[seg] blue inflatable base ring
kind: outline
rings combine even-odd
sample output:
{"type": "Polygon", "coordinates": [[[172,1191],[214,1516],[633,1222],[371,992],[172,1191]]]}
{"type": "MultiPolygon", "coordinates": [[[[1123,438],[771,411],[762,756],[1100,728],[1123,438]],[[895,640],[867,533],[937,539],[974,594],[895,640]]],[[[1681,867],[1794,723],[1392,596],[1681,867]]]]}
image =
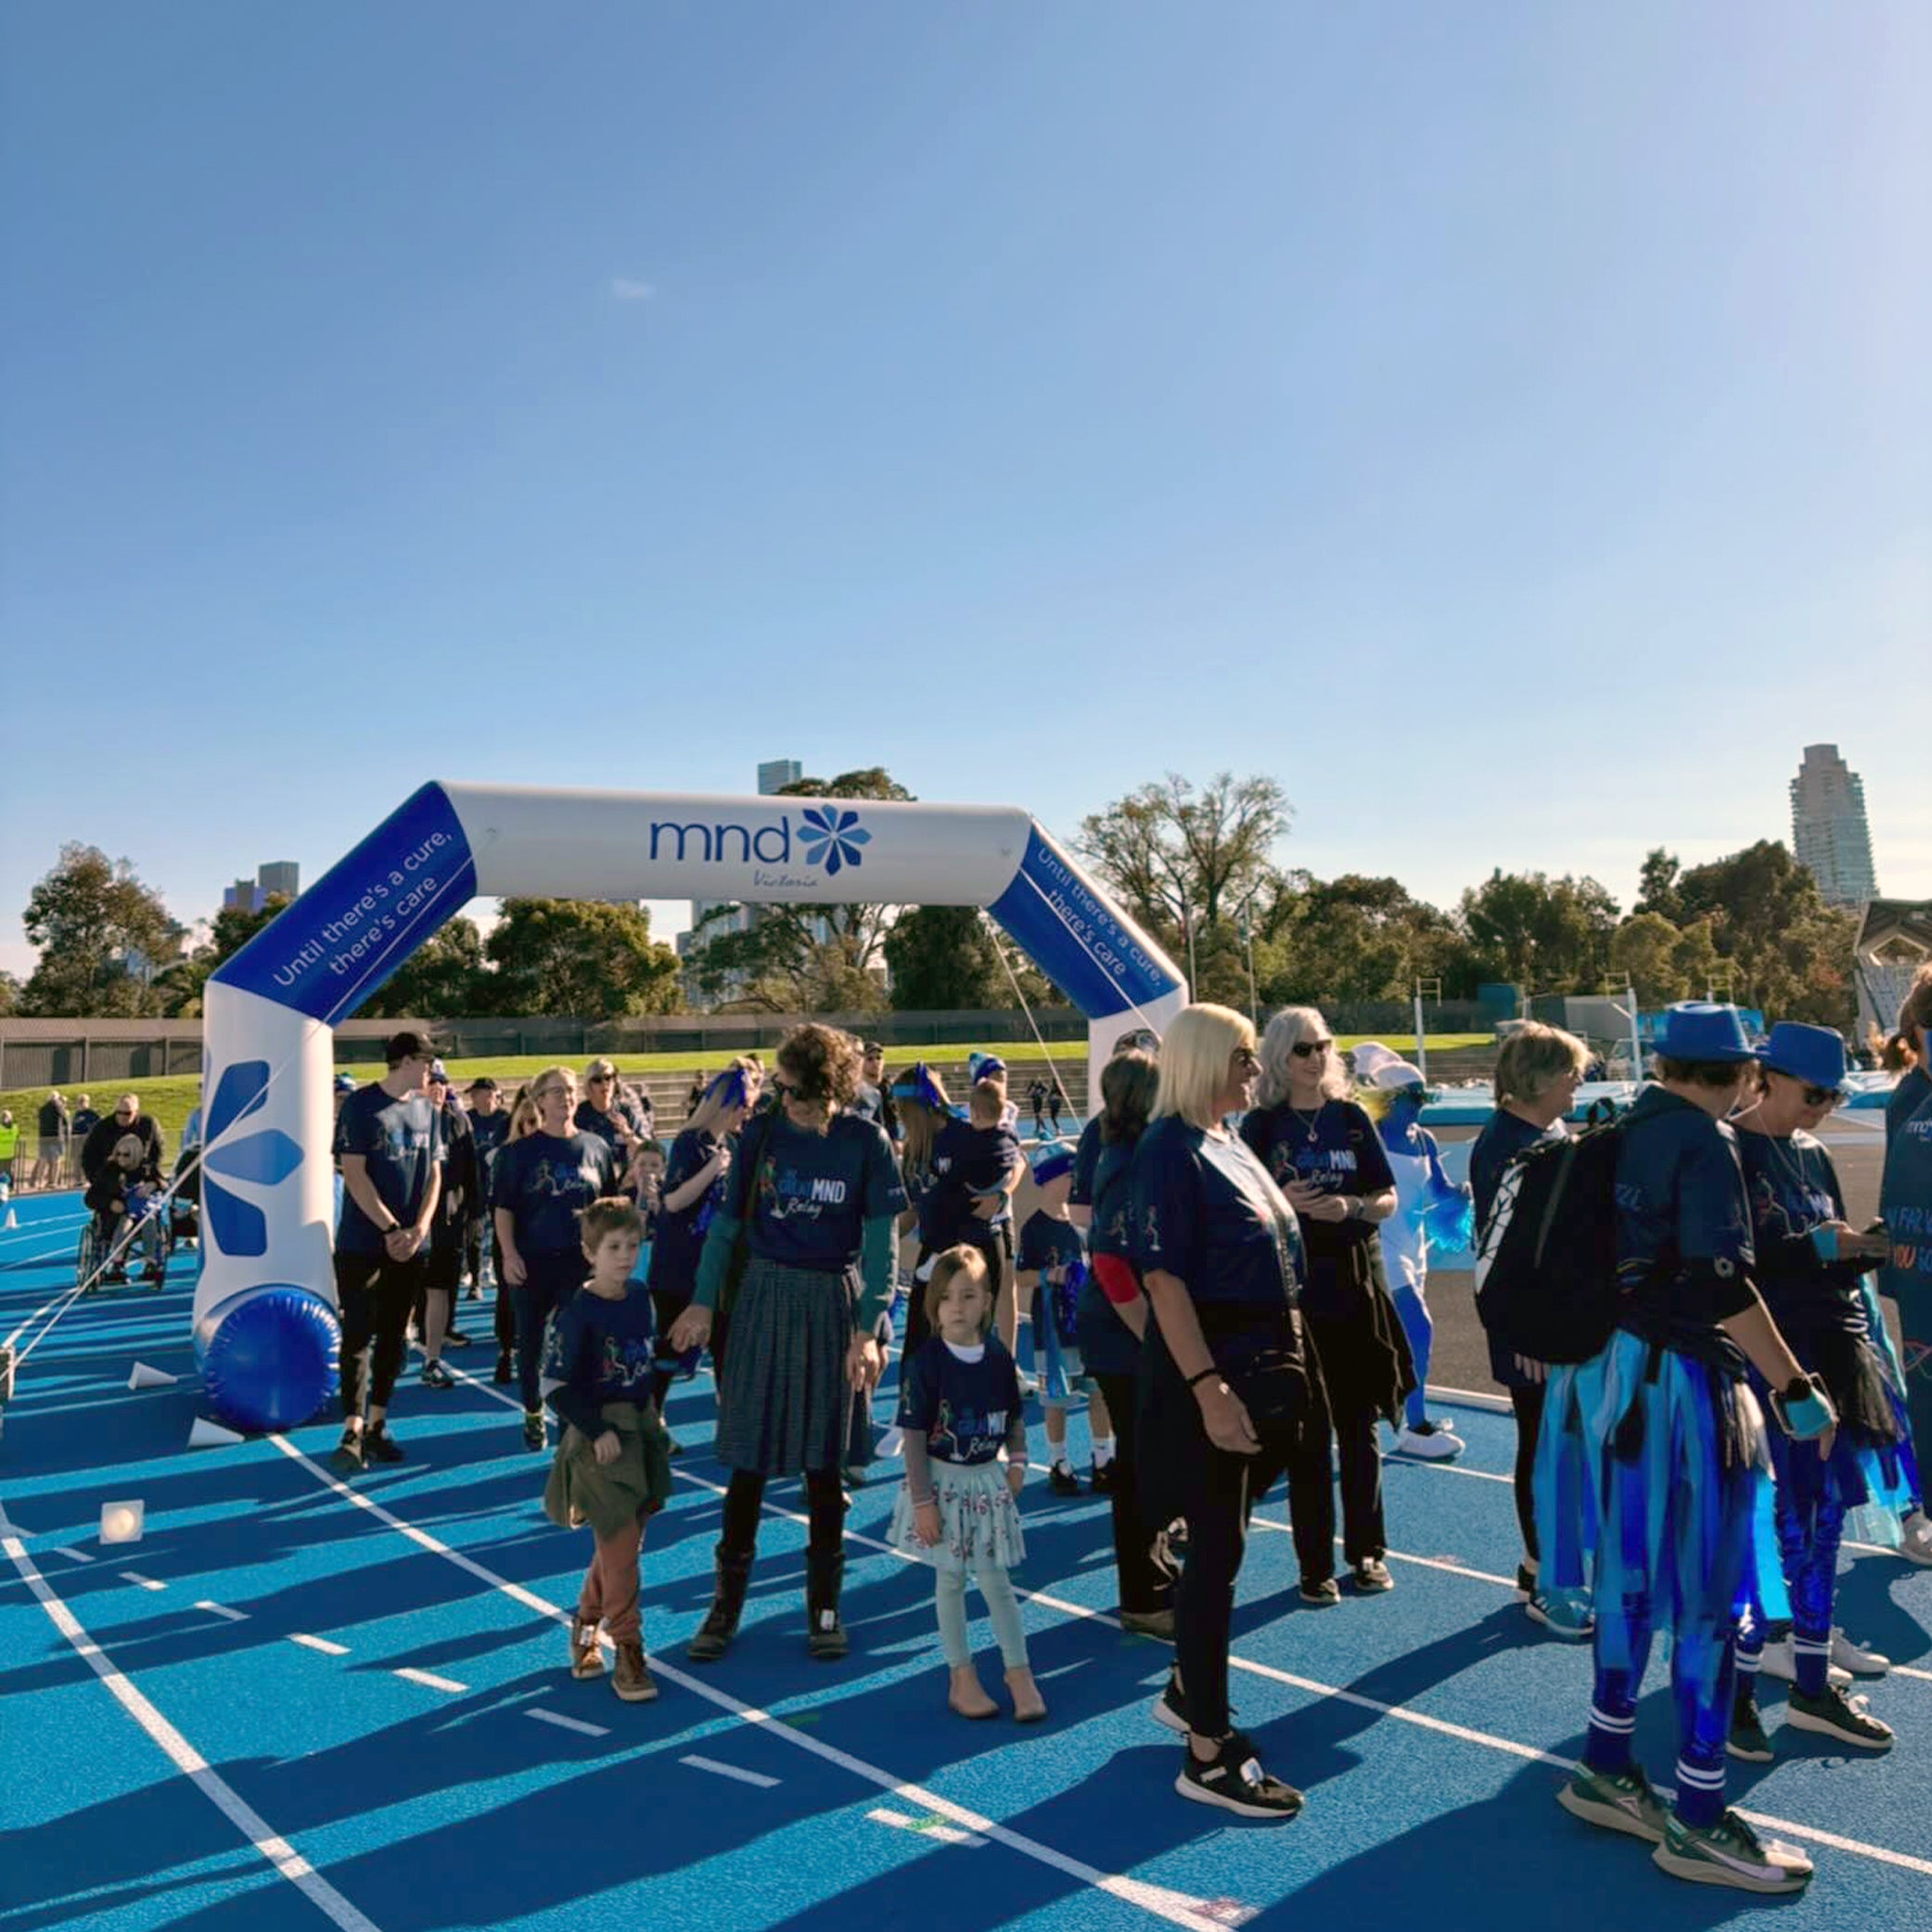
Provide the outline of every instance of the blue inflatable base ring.
{"type": "Polygon", "coordinates": [[[335,1311],[318,1297],[294,1285],[270,1284],[244,1290],[221,1301],[197,1323],[195,1337],[206,1402],[216,1419],[230,1427],[248,1431],[281,1430],[305,1423],[338,1394],[340,1329],[335,1311]]]}

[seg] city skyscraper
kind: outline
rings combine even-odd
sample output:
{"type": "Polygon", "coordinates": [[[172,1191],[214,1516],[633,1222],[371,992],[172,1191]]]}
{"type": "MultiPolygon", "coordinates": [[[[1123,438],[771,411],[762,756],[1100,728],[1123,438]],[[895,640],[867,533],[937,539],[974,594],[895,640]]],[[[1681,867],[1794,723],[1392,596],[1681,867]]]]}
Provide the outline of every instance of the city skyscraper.
{"type": "Polygon", "coordinates": [[[1859,904],[1876,896],[1876,884],[1862,780],[1849,769],[1834,743],[1807,746],[1797,775],[1790,783],[1794,855],[1813,876],[1825,902],[1836,904],[1859,904]]]}

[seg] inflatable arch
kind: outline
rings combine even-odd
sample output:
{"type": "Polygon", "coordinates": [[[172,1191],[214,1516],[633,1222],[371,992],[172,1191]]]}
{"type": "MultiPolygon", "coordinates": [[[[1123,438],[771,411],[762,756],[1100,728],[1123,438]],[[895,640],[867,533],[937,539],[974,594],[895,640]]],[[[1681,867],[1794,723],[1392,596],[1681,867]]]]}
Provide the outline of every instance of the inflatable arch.
{"type": "Polygon", "coordinates": [[[1187,997],[1177,969],[1025,812],[1001,807],[572,791],[428,783],[209,979],[205,993],[203,1266],[195,1300],[195,1337],[209,1401],[222,1420],[245,1427],[286,1427],[307,1419],[328,1393],[337,1336],[332,1267],[331,1032],[474,895],[621,899],[685,897],[748,902],[836,903],[852,901],[982,906],[1088,1017],[1094,1075],[1123,1031],[1163,1028],[1187,997]]]}

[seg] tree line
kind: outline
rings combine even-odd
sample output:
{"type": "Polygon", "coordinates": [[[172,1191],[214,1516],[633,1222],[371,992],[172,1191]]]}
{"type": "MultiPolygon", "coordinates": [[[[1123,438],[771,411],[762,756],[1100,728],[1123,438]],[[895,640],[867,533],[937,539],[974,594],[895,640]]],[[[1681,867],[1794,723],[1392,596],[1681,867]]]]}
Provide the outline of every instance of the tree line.
{"type": "MultiPolygon", "coordinates": [[[[1775,1015],[1850,1028],[1855,1005],[1850,972],[1856,915],[1823,904],[1812,877],[1774,840],[1690,869],[1660,848],[1647,856],[1628,914],[1594,877],[1494,871],[1447,909],[1416,899],[1394,877],[1348,874],[1325,881],[1282,861],[1293,811],[1276,780],[1222,773],[1201,785],[1174,774],[1130,792],[1082,820],[1073,849],[1125,911],[1188,972],[1197,996],[1243,1007],[1408,999],[1419,980],[1439,984],[1443,1000],[1471,1000],[1484,982],[1509,982],[1535,993],[1635,991],[1645,1007],[1711,992],[1775,1015]]],[[[635,905],[525,897],[506,900],[487,939],[468,917],[450,920],[360,1010],[368,1017],[517,1014],[612,1017],[703,1008],[781,1012],[971,1009],[1057,1003],[1040,970],[974,907],[851,905],[718,909],[695,932],[687,961],[651,937],[647,914],[635,905]]],[[[23,920],[39,962],[24,985],[0,976],[0,1013],[196,1017],[208,975],[276,916],[283,901],[251,913],[224,907],[200,944],[183,951],[181,928],[128,862],[74,843],[32,889],[23,920]]],[[[880,767],[786,787],[801,798],[891,800],[914,796],[880,767]]]]}

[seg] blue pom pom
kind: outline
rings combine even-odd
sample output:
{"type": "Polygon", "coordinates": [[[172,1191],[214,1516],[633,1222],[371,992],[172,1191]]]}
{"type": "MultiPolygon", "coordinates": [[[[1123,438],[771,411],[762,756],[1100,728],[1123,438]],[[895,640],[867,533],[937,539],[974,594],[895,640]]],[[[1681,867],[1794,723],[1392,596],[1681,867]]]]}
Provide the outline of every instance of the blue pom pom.
{"type": "Polygon", "coordinates": [[[205,1398],[214,1416],[228,1427],[247,1430],[279,1430],[304,1423],[337,1394],[340,1330],[334,1311],[317,1297],[295,1286],[275,1284],[233,1298],[198,1337],[205,1398]]]}
{"type": "Polygon", "coordinates": [[[1430,1201],[1423,1215],[1423,1224],[1432,1249],[1439,1253],[1460,1252],[1472,1247],[1474,1233],[1472,1198],[1466,1189],[1457,1189],[1445,1194],[1439,1192],[1430,1201]]]}

